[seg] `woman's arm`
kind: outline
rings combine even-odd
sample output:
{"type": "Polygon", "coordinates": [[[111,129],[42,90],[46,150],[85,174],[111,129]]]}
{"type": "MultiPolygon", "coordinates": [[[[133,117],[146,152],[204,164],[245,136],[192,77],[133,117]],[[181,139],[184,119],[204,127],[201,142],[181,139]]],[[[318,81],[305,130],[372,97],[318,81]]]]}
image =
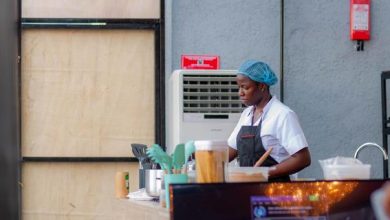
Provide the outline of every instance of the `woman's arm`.
{"type": "Polygon", "coordinates": [[[229,162],[235,159],[237,155],[237,150],[230,147],[229,148],[229,162]]]}
{"type": "MultiPolygon", "coordinates": [[[[311,160],[310,153],[308,149],[308,147],[305,147],[291,156],[291,157],[273,167],[277,168],[269,171],[269,177],[271,178],[288,175],[295,173],[303,169],[311,164],[311,160]]],[[[229,152],[229,157],[230,155],[230,150],[229,152]]]]}

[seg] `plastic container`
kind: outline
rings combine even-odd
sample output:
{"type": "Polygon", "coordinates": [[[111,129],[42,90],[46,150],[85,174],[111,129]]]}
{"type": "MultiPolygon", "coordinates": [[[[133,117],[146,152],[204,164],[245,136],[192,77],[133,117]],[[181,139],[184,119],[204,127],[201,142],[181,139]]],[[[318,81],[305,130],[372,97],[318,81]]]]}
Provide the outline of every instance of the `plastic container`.
{"type": "Polygon", "coordinates": [[[186,168],[186,171],[183,173],[187,173],[188,177],[188,182],[191,183],[196,183],[196,170],[195,168],[196,164],[195,160],[192,160],[187,163],[187,166],[182,166],[186,168]]]}
{"type": "Polygon", "coordinates": [[[195,153],[196,163],[196,181],[199,183],[212,183],[225,182],[225,171],[227,167],[228,163],[228,146],[226,141],[220,141],[205,140],[201,141],[195,141],[194,144],[196,149],[195,153]]]}
{"type": "Polygon", "coordinates": [[[324,179],[329,180],[335,180],[356,179],[370,179],[370,173],[371,165],[367,164],[355,164],[353,165],[326,165],[322,166],[323,171],[324,175],[324,179]]]}
{"type": "Polygon", "coordinates": [[[323,160],[318,160],[323,170],[324,179],[329,180],[345,180],[356,179],[370,179],[370,174],[371,164],[364,164],[359,160],[355,158],[348,157],[336,156],[337,157],[330,158],[323,160]]]}
{"type": "Polygon", "coordinates": [[[268,167],[241,167],[230,166],[228,169],[227,182],[267,182],[268,180],[269,172],[270,168],[268,167]]]}

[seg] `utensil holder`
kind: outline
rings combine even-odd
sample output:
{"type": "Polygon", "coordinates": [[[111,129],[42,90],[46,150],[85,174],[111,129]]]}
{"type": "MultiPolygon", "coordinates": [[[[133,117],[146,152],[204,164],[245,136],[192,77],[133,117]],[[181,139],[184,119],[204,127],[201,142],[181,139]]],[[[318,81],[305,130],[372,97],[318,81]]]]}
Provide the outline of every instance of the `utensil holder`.
{"type": "MultiPolygon", "coordinates": [[[[147,195],[154,197],[159,197],[161,193],[162,179],[163,179],[164,171],[160,169],[161,170],[153,169],[146,169],[145,172],[145,190],[147,195]]],[[[165,195],[164,193],[164,197],[165,199],[165,195]]]]}
{"type": "Polygon", "coordinates": [[[169,210],[170,204],[170,195],[169,184],[180,183],[187,183],[188,181],[188,176],[185,174],[165,174],[164,177],[165,186],[165,190],[166,208],[168,208],[169,210]]]}

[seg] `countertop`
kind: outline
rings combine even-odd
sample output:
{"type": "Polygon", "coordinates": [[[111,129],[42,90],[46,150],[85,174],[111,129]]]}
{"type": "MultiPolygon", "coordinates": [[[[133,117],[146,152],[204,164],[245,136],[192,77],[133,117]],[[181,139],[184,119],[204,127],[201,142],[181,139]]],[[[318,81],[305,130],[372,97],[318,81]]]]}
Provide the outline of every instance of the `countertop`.
{"type": "Polygon", "coordinates": [[[119,218],[117,219],[127,219],[150,220],[166,220],[170,219],[169,210],[165,208],[161,207],[160,203],[155,201],[141,201],[130,199],[117,199],[120,208],[119,212],[120,212],[119,218]]]}

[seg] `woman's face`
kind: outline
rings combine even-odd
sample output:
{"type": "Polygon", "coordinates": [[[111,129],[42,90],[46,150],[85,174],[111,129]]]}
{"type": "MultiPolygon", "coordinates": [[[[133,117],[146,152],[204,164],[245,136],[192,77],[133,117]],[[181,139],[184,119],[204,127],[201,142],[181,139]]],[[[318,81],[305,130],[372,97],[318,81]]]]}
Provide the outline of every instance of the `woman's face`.
{"type": "Polygon", "coordinates": [[[238,74],[236,78],[237,83],[239,87],[239,93],[240,99],[244,105],[249,106],[258,104],[261,100],[263,96],[263,92],[261,92],[261,88],[265,87],[262,83],[258,83],[254,81],[243,75],[238,74]]]}

